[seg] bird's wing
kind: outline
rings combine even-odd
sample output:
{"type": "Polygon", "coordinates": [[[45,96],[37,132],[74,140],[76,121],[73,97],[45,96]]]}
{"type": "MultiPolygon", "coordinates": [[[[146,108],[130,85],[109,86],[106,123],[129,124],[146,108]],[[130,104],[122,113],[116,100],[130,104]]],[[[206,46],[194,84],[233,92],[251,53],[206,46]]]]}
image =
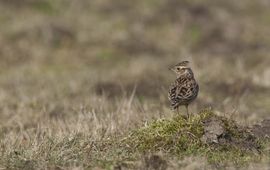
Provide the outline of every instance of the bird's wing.
{"type": "Polygon", "coordinates": [[[195,93],[196,95],[199,87],[195,80],[194,79],[182,78],[177,81],[178,85],[175,87],[177,87],[176,92],[176,100],[180,101],[179,102],[183,101],[187,101],[192,99],[194,96],[195,93]]]}
{"type": "Polygon", "coordinates": [[[197,97],[197,92],[198,94],[199,87],[195,80],[194,79],[190,79],[186,77],[183,77],[179,78],[170,86],[169,93],[168,97],[171,103],[172,108],[176,108],[180,105],[186,104],[193,100],[193,99],[197,97]]]}
{"type": "Polygon", "coordinates": [[[182,100],[186,99],[188,90],[187,86],[186,86],[188,82],[188,79],[184,78],[180,78],[176,80],[177,87],[176,92],[176,97],[178,100],[182,100]]]}
{"type": "Polygon", "coordinates": [[[199,89],[199,87],[195,80],[193,78],[191,81],[190,79],[186,85],[186,89],[187,89],[185,92],[185,98],[186,100],[190,100],[196,97],[198,93],[199,89]]]}

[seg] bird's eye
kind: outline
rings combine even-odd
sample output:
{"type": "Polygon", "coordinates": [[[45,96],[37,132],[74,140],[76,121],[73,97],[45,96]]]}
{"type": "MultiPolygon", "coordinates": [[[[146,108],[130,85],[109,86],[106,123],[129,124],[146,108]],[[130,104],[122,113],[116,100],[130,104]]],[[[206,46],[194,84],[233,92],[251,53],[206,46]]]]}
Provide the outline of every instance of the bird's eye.
{"type": "Polygon", "coordinates": [[[180,68],[178,67],[177,66],[177,70],[180,71],[180,68]]]}

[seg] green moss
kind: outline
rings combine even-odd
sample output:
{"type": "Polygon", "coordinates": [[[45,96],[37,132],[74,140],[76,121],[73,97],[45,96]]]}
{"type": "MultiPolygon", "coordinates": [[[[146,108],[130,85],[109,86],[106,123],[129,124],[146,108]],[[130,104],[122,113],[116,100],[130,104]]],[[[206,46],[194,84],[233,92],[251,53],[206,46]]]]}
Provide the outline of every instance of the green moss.
{"type": "Polygon", "coordinates": [[[157,150],[162,149],[175,151],[187,149],[191,149],[187,146],[197,146],[199,139],[203,134],[203,129],[201,120],[206,117],[210,116],[213,113],[209,112],[202,112],[204,113],[192,117],[188,120],[183,116],[179,115],[170,120],[168,119],[160,119],[154,121],[148,125],[137,130],[133,131],[128,139],[132,143],[137,143],[136,148],[141,151],[150,150],[157,150]]]}

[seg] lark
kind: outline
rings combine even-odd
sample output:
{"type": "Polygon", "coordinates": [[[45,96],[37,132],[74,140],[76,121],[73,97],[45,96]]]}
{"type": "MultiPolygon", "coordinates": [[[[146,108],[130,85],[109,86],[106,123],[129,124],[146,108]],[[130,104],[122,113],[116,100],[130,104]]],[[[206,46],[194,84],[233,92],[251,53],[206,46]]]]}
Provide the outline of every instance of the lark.
{"type": "Polygon", "coordinates": [[[188,107],[191,102],[195,100],[198,94],[199,90],[199,86],[196,81],[192,70],[189,66],[189,61],[183,61],[179,63],[170,68],[170,70],[174,71],[176,74],[177,79],[171,85],[169,89],[168,96],[170,103],[171,101],[171,106],[173,110],[177,109],[177,113],[178,111],[179,106],[183,106],[183,104],[186,108],[187,117],[189,117],[189,114],[188,107]]]}

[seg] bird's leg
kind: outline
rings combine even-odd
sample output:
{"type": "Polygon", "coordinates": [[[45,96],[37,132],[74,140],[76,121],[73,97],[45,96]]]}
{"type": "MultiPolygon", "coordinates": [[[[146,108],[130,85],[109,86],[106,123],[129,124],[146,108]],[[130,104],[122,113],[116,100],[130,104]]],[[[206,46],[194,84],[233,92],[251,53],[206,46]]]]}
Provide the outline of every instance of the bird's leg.
{"type": "Polygon", "coordinates": [[[177,115],[179,115],[179,107],[177,107],[177,115]]]}
{"type": "Polygon", "coordinates": [[[188,105],[185,105],[187,114],[187,118],[189,118],[189,116],[188,105]]]}

